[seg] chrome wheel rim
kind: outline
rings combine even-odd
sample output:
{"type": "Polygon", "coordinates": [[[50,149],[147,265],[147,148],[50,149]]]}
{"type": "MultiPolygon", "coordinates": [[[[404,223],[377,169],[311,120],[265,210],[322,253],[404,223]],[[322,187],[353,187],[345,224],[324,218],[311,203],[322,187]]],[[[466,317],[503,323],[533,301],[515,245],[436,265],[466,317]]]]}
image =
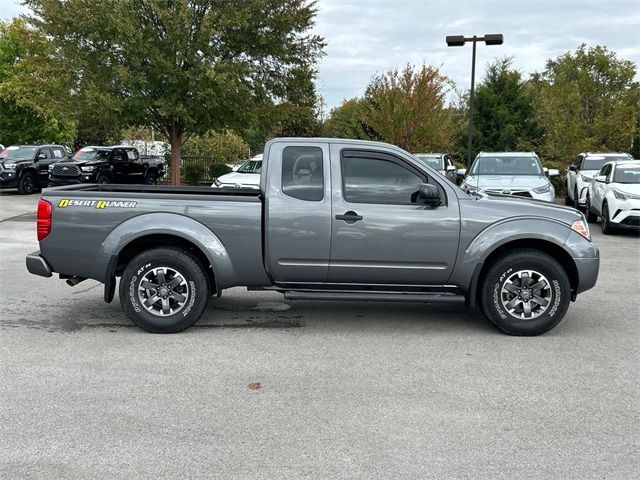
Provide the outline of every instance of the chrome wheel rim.
{"type": "Polygon", "coordinates": [[[509,276],[503,283],[500,296],[502,305],[510,314],[516,318],[529,320],[537,318],[545,312],[551,303],[552,292],[551,285],[545,276],[540,273],[533,270],[521,270],[509,276]]]}
{"type": "Polygon", "coordinates": [[[142,306],[148,312],[154,315],[162,317],[173,315],[182,310],[187,303],[190,295],[189,287],[184,276],[174,268],[164,267],[156,267],[146,273],[142,278],[138,287],[138,297],[142,306]]]}

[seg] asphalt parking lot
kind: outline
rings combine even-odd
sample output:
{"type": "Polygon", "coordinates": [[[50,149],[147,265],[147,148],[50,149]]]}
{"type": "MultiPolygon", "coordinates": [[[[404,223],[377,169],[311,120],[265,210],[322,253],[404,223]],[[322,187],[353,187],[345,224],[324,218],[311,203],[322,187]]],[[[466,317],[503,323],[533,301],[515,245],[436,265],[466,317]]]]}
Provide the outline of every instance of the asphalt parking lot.
{"type": "Polygon", "coordinates": [[[101,285],[89,280],[71,289],[63,281],[30,276],[24,266],[24,255],[37,249],[34,209],[37,196],[23,197],[5,192],[0,199],[0,478],[367,478],[580,478],[638,479],[640,463],[639,311],[640,239],[634,235],[603,236],[595,223],[590,228],[603,258],[598,286],[577,299],[559,326],[545,336],[528,338],[503,336],[478,313],[459,306],[427,306],[418,304],[285,302],[279,294],[232,289],[213,301],[197,326],[177,335],[151,335],[132,326],[116,301],[104,304],[101,285]]]}

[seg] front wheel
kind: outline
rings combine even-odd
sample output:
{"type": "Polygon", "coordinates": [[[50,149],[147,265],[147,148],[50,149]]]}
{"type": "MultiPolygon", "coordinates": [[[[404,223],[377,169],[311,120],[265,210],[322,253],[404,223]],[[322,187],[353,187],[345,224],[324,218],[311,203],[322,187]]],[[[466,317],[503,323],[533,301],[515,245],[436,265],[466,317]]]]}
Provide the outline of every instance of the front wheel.
{"type": "Polygon", "coordinates": [[[614,233],[614,227],[612,226],[610,221],[608,207],[606,203],[603,203],[602,208],[601,223],[601,227],[603,234],[607,234],[606,235],[614,233]]]}
{"type": "Polygon", "coordinates": [[[37,188],[36,179],[33,173],[29,172],[25,172],[20,178],[18,183],[17,190],[19,194],[34,194],[37,188]]]}
{"type": "Polygon", "coordinates": [[[149,173],[145,178],[143,184],[150,185],[156,185],[157,183],[157,176],[153,173],[149,173]]]}
{"type": "Polygon", "coordinates": [[[591,196],[587,195],[586,200],[586,204],[585,209],[586,207],[586,218],[588,223],[592,223],[596,222],[597,218],[597,215],[593,213],[591,207],[590,197],[591,196]]]}
{"type": "Polygon", "coordinates": [[[208,278],[205,270],[201,263],[187,251],[175,248],[156,248],[139,254],[128,263],[120,280],[119,293],[122,308],[134,324],[147,331],[154,333],[175,333],[186,329],[197,321],[206,307],[210,294],[208,278]]]}
{"type": "Polygon", "coordinates": [[[99,174],[96,180],[96,183],[99,184],[109,184],[111,181],[109,176],[105,174],[99,174]]]}
{"type": "Polygon", "coordinates": [[[481,293],[481,307],[484,314],[495,326],[507,334],[527,336],[540,335],[554,328],[563,318],[568,308],[571,294],[571,288],[568,276],[558,261],[546,253],[531,249],[519,249],[500,258],[491,265],[482,280],[481,293]]]}

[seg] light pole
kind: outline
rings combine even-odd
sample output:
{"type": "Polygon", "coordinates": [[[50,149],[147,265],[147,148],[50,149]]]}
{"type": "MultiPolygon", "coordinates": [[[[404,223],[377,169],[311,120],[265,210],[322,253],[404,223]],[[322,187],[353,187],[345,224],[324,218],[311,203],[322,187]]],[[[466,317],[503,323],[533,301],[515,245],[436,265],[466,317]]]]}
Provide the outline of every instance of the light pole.
{"type": "Polygon", "coordinates": [[[452,47],[464,46],[466,42],[472,42],[472,60],[471,83],[469,106],[468,144],[467,159],[467,170],[470,169],[472,161],[472,142],[474,119],[474,95],[475,73],[476,49],[477,42],[485,42],[486,45],[501,45],[503,42],[503,34],[485,34],[482,38],[475,35],[472,37],[465,37],[462,35],[446,36],[447,46],[452,47]]]}

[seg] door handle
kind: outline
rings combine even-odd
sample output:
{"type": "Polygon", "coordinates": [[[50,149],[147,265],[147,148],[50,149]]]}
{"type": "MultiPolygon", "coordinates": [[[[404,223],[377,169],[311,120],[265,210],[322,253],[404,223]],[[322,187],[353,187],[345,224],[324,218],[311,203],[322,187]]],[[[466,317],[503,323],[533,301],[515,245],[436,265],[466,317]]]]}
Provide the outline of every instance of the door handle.
{"type": "Polygon", "coordinates": [[[338,220],[342,220],[346,222],[348,224],[353,224],[360,220],[364,219],[363,218],[362,216],[353,211],[348,211],[344,214],[340,215],[335,215],[335,219],[338,220]]]}

